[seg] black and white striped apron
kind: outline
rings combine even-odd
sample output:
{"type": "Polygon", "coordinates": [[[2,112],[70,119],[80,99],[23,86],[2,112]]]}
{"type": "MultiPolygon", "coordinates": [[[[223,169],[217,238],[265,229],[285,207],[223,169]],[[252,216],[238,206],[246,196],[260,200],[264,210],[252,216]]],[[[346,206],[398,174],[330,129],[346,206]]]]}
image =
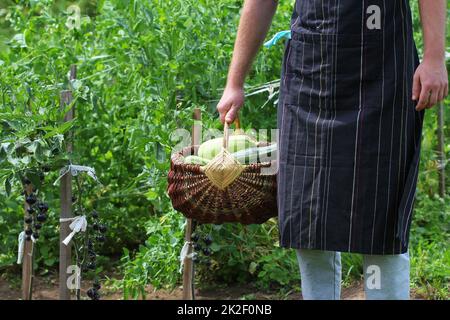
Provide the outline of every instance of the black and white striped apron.
{"type": "Polygon", "coordinates": [[[413,74],[419,62],[413,38],[411,13],[408,0],[297,0],[291,23],[291,39],[287,42],[284,55],[278,111],[279,149],[278,200],[280,235],[280,245],[284,247],[314,249],[371,254],[399,254],[407,251],[418,172],[423,114],[415,110],[415,103],[411,100],[413,74]]]}

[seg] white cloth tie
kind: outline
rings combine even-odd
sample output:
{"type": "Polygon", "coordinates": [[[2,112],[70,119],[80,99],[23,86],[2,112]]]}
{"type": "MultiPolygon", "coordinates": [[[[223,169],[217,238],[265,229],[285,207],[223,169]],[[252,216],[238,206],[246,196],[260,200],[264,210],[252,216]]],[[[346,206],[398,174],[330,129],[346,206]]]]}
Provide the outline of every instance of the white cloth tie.
{"type": "MultiPolygon", "coordinates": [[[[25,243],[26,236],[25,231],[21,231],[18,237],[18,249],[17,264],[21,264],[23,259],[25,243]]],[[[31,241],[32,239],[33,243],[37,241],[36,240],[32,235],[31,237],[31,241]]]]}
{"type": "Polygon", "coordinates": [[[196,254],[192,247],[192,252],[189,254],[188,254],[190,246],[192,246],[192,242],[186,241],[184,244],[180,253],[180,267],[179,272],[181,273],[183,268],[185,259],[192,259],[196,254]]]}
{"type": "Polygon", "coordinates": [[[88,166],[74,165],[71,164],[61,169],[59,177],[57,178],[53,184],[56,186],[59,180],[65,175],[70,172],[71,176],[76,176],[80,173],[85,173],[97,182],[100,183],[96,175],[95,170],[94,168],[88,166]]]}
{"type": "Polygon", "coordinates": [[[25,232],[23,231],[19,233],[18,240],[18,251],[17,264],[21,264],[22,262],[24,250],[25,234],[25,232]]]}
{"type": "Polygon", "coordinates": [[[63,244],[67,246],[75,235],[77,233],[81,231],[81,232],[85,232],[87,228],[87,220],[85,215],[81,216],[77,216],[72,218],[64,218],[60,219],[60,222],[70,222],[71,220],[71,225],[70,223],[69,227],[72,231],[62,242],[63,244]]]}

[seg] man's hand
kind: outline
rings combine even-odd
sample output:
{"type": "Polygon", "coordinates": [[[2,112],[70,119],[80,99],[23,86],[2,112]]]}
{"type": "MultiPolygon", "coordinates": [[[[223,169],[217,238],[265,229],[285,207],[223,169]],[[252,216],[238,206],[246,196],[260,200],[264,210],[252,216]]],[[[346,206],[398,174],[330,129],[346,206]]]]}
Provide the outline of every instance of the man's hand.
{"type": "Polygon", "coordinates": [[[427,60],[425,58],[416,70],[413,81],[413,93],[412,100],[418,100],[416,108],[417,111],[432,107],[444,99],[448,94],[448,75],[444,61],[440,59],[435,61],[433,60],[427,60]]]}
{"type": "Polygon", "coordinates": [[[415,72],[413,83],[413,87],[412,100],[419,100],[416,109],[418,111],[432,107],[437,103],[443,100],[448,95],[448,77],[445,62],[445,33],[447,5],[447,0],[419,0],[420,15],[422,24],[424,43],[424,49],[423,60],[415,72]]]}
{"type": "Polygon", "coordinates": [[[223,124],[226,120],[227,123],[231,124],[237,117],[239,109],[241,108],[244,102],[244,97],[245,97],[243,88],[240,87],[232,88],[227,87],[224,92],[221,99],[218,104],[217,107],[220,116],[220,120],[223,124]]]}

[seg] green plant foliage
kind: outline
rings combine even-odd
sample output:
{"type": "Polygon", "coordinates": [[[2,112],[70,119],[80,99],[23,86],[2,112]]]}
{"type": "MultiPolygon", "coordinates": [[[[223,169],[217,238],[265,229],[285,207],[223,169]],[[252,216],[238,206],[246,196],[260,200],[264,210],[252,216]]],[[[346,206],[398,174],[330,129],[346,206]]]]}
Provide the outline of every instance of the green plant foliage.
{"type": "Polygon", "coordinates": [[[125,298],[145,298],[146,294],[145,289],[146,285],[150,284],[155,288],[169,287],[173,288],[179,281],[180,275],[180,266],[179,255],[183,244],[184,236],[184,228],[185,220],[176,211],[172,211],[156,219],[151,219],[146,223],[147,239],[144,246],[140,246],[139,250],[132,256],[128,249],[124,249],[124,255],[121,260],[124,271],[124,277],[122,281],[123,290],[125,298]]]}
{"type": "Polygon", "coordinates": [[[448,299],[448,286],[450,279],[450,254],[449,250],[440,250],[441,246],[435,242],[428,242],[421,240],[414,248],[411,258],[412,267],[411,278],[415,292],[423,297],[430,299],[448,299]]]}

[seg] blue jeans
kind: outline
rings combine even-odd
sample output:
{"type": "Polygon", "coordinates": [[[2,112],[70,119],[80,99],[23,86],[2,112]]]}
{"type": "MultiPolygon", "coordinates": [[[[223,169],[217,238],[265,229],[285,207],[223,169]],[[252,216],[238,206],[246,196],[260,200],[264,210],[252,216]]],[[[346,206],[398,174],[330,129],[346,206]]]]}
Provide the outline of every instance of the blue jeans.
{"type": "MultiPolygon", "coordinates": [[[[371,300],[409,300],[409,272],[410,266],[408,253],[395,255],[363,255],[364,265],[364,287],[366,299],[371,300]]],[[[339,300],[341,288],[341,259],[340,252],[299,249],[297,253],[301,276],[302,293],[304,300],[339,300]]]]}

